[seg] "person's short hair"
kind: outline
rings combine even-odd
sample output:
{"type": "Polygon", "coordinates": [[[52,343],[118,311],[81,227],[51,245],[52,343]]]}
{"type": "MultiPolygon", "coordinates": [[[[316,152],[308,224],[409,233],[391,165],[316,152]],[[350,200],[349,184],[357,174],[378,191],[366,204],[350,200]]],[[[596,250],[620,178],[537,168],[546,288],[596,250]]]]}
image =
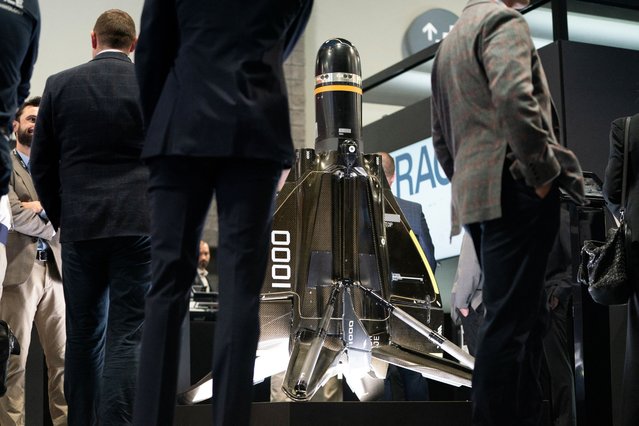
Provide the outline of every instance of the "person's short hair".
{"type": "Polygon", "coordinates": [[[136,38],[136,30],[134,21],[128,13],[118,9],[110,9],[101,14],[98,18],[96,22],[93,30],[99,43],[104,47],[123,50],[131,47],[136,38]]]}
{"type": "Polygon", "coordinates": [[[395,164],[394,160],[392,156],[386,152],[379,152],[380,157],[381,155],[382,162],[382,166],[384,173],[389,181],[391,177],[395,174],[395,164]]]}
{"type": "Polygon", "coordinates": [[[25,101],[18,109],[15,115],[15,120],[18,121],[24,112],[24,110],[28,107],[39,107],[41,101],[41,97],[39,96],[35,96],[25,101]]]}

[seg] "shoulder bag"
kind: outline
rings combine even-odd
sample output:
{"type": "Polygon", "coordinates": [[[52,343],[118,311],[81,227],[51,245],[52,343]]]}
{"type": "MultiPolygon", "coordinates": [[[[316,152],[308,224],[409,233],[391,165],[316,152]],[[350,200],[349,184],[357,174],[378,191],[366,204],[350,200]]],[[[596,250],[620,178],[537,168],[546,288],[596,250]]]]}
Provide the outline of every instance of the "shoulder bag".
{"type": "Polygon", "coordinates": [[[622,193],[620,213],[620,221],[618,227],[609,229],[606,241],[586,240],[581,250],[581,261],[578,272],[578,281],[587,286],[592,299],[596,302],[603,305],[612,305],[627,304],[631,291],[631,286],[629,282],[627,251],[630,240],[630,231],[629,226],[625,219],[628,159],[629,131],[631,118],[627,117],[625,121],[622,193]]]}

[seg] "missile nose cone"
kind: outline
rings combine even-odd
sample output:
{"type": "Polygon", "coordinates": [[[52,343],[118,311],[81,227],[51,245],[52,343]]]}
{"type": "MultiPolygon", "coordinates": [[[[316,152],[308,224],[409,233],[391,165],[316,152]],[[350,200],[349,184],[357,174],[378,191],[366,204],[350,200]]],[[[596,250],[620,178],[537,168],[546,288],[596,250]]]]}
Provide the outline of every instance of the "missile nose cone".
{"type": "Polygon", "coordinates": [[[360,58],[357,49],[347,40],[338,38],[325,41],[318,50],[316,62],[315,85],[314,91],[316,110],[316,133],[315,148],[317,152],[335,151],[342,142],[348,139],[361,143],[361,123],[362,83],[360,58]]]}
{"type": "Polygon", "coordinates": [[[315,75],[338,72],[355,74],[361,77],[361,66],[359,54],[356,48],[348,40],[337,38],[325,41],[321,46],[317,54],[315,75]]]}

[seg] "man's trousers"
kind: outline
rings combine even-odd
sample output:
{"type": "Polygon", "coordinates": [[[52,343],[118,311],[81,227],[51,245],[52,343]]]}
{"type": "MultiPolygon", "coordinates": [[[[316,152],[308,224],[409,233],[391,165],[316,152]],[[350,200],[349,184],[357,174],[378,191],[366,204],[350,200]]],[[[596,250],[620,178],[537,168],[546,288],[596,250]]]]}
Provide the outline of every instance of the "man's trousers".
{"type": "Polygon", "coordinates": [[[176,399],[177,371],[179,356],[180,329],[188,309],[188,300],[197,265],[199,241],[214,192],[218,208],[219,239],[217,253],[219,280],[219,310],[217,314],[213,360],[213,413],[215,426],[243,426],[249,424],[253,373],[259,330],[259,294],[263,283],[268,254],[275,190],[282,167],[275,162],[250,159],[215,158],[160,157],[150,160],[150,200],[152,212],[152,232],[153,284],[147,299],[138,393],[135,405],[134,425],[172,425],[176,399]]]}
{"type": "Polygon", "coordinates": [[[65,365],[65,393],[69,407],[68,426],[120,426],[130,424],[132,416],[132,404],[135,396],[136,374],[138,370],[139,351],[144,317],[144,301],[151,284],[150,236],[122,236],[90,240],[62,243],[62,250],[67,320],[67,345],[65,365]]]}
{"type": "Polygon", "coordinates": [[[67,407],[64,394],[65,327],[65,304],[62,283],[53,259],[46,262],[34,260],[34,266],[28,279],[25,283],[5,287],[0,302],[0,317],[10,325],[21,347],[21,355],[10,355],[7,376],[7,393],[0,400],[0,426],[25,425],[25,371],[31,338],[32,326],[36,326],[39,338],[46,360],[48,375],[49,410],[54,425],[65,425],[67,420],[67,407]]]}
{"type": "Polygon", "coordinates": [[[539,377],[543,350],[542,341],[548,325],[548,313],[545,301],[544,279],[548,254],[555,239],[559,223],[559,191],[555,186],[544,199],[540,199],[532,188],[519,181],[514,181],[505,167],[502,182],[502,218],[468,225],[476,248],[484,277],[483,292],[483,304],[487,314],[481,327],[472,384],[473,426],[537,426],[541,420],[543,395],[539,377]]]}

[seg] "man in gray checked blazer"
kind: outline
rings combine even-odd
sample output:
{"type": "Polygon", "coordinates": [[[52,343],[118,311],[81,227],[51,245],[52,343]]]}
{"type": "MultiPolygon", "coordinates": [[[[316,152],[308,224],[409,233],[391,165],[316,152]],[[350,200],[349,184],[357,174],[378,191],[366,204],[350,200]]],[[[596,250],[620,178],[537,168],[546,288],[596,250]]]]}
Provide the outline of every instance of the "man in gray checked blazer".
{"type": "Polygon", "coordinates": [[[471,235],[484,273],[483,299],[487,315],[481,329],[473,379],[473,425],[535,425],[540,423],[542,394],[538,378],[547,313],[544,296],[544,274],[548,255],[557,231],[559,219],[559,185],[580,202],[583,198],[583,180],[578,162],[571,152],[557,144],[554,131],[551,97],[539,57],[533,45],[526,21],[514,8],[527,5],[529,0],[470,0],[453,30],[442,43],[436,58],[432,75],[433,141],[438,159],[452,184],[453,232],[459,232],[459,225],[464,225],[471,235]]]}

